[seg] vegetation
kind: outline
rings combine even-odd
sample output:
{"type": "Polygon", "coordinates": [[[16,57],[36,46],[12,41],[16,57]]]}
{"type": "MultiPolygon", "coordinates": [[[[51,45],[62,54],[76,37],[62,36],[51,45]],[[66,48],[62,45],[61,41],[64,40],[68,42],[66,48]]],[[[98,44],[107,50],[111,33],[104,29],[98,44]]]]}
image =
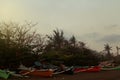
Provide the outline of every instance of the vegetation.
{"type": "MultiPolygon", "coordinates": [[[[37,47],[33,45],[35,41],[37,42],[36,39],[37,41],[36,37],[37,33],[36,34],[34,30],[32,33],[31,29],[36,25],[34,25],[30,23],[26,23],[22,25],[14,23],[1,23],[0,28],[0,54],[1,59],[0,62],[0,66],[4,66],[5,68],[7,67],[11,68],[9,67],[15,68],[13,67],[18,67],[18,66],[21,62],[23,63],[25,62],[27,63],[24,64],[29,64],[30,66],[29,60],[34,60],[33,54],[34,55],[35,55],[33,51],[34,47],[35,48],[37,47]],[[26,61],[28,61],[28,62],[26,62],[26,61]]],[[[40,47],[42,45],[41,43],[40,47]]],[[[31,62],[32,65],[32,61],[31,62]]]]}
{"type": "Polygon", "coordinates": [[[7,23],[1,23],[0,26],[0,62],[0,66],[3,66],[5,68],[10,68],[10,69],[18,67],[21,63],[27,66],[32,66],[34,62],[34,61],[39,60],[45,59],[49,62],[53,64],[55,64],[59,62],[64,62],[64,64],[69,65],[90,66],[88,65],[98,65],[100,61],[104,60],[109,58],[110,59],[112,55],[111,54],[110,52],[111,48],[107,43],[105,46],[105,51],[107,51],[107,57],[106,57],[98,52],[87,47],[85,43],[81,41],[77,41],[77,40],[74,35],[69,39],[66,39],[65,35],[64,37],[64,32],[61,30],[55,29],[57,30],[53,30],[53,34],[51,35],[43,36],[33,30],[33,28],[36,24],[27,23],[27,21],[25,24],[7,23]]]}

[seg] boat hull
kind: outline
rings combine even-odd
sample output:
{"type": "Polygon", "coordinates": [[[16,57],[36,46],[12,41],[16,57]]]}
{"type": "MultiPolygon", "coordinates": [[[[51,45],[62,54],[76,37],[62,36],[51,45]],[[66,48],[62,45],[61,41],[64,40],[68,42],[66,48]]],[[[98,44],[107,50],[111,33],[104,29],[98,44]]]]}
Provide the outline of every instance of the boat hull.
{"type": "Polygon", "coordinates": [[[104,68],[103,66],[102,70],[104,71],[109,70],[120,70],[120,66],[116,67],[110,68],[104,68]]]}
{"type": "Polygon", "coordinates": [[[80,68],[78,67],[73,69],[73,73],[86,72],[97,72],[101,71],[101,67],[97,66],[93,67],[87,68],[80,68]]]}
{"type": "Polygon", "coordinates": [[[24,71],[19,72],[23,75],[35,76],[42,77],[52,77],[53,73],[53,71],[51,70],[35,70],[31,71],[27,70],[22,70],[24,71]]]}

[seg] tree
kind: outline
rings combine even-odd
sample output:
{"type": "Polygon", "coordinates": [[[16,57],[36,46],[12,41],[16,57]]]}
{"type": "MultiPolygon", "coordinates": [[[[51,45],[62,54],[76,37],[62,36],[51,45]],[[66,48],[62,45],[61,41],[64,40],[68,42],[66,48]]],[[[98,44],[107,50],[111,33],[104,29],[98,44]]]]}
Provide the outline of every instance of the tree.
{"type": "Polygon", "coordinates": [[[104,50],[107,51],[107,55],[108,59],[111,59],[112,55],[111,56],[110,50],[112,50],[112,47],[109,46],[109,44],[105,44],[104,46],[104,50]]]}
{"type": "Polygon", "coordinates": [[[46,45],[45,42],[46,40],[45,39],[47,38],[39,34],[36,34],[35,39],[34,37],[34,41],[32,47],[32,48],[34,52],[34,54],[37,54],[38,55],[43,53],[46,45]]]}
{"type": "Polygon", "coordinates": [[[33,63],[36,58],[34,56],[33,49],[35,48],[39,49],[37,48],[41,46],[40,45],[42,46],[42,44],[40,44],[40,42],[43,43],[43,42],[40,41],[40,34],[38,38],[38,36],[36,32],[36,31],[33,30],[33,28],[36,24],[29,23],[27,22],[24,24],[20,24],[9,22],[11,23],[1,23],[0,26],[0,43],[1,43],[0,47],[1,45],[0,50],[1,50],[0,53],[1,58],[2,62],[1,60],[0,63],[2,66],[10,67],[12,64],[12,66],[16,66],[20,64],[20,62],[23,62],[25,64],[31,63],[31,65],[33,60],[33,63]],[[39,41],[39,44],[36,43],[38,43],[39,41]]]}
{"type": "Polygon", "coordinates": [[[48,41],[48,46],[52,45],[51,46],[51,48],[55,48],[53,49],[58,50],[62,48],[64,43],[65,38],[64,37],[64,32],[61,30],[55,29],[57,30],[53,30],[53,35],[52,36],[48,35],[47,36],[49,40],[48,41]]]}
{"type": "Polygon", "coordinates": [[[70,40],[69,41],[72,46],[75,47],[76,47],[76,39],[74,35],[70,38],[70,40]]]}
{"type": "Polygon", "coordinates": [[[83,49],[84,48],[85,48],[86,43],[85,43],[81,41],[77,42],[79,43],[79,47],[83,49]]]}
{"type": "Polygon", "coordinates": [[[119,54],[119,49],[120,49],[117,45],[116,47],[117,53],[117,57],[119,54]]]}

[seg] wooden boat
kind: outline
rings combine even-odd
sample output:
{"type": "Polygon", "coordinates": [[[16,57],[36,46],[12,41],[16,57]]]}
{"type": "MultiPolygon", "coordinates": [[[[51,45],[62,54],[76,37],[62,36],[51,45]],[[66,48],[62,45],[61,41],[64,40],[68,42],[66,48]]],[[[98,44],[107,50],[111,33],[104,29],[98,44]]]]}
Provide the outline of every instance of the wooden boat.
{"type": "Polygon", "coordinates": [[[116,66],[118,67],[112,67],[108,68],[104,67],[102,69],[103,71],[110,70],[120,70],[120,66],[116,66]]]}
{"type": "Polygon", "coordinates": [[[95,67],[91,67],[86,70],[86,72],[97,72],[101,71],[101,67],[97,66],[93,66],[95,67]]]}
{"type": "Polygon", "coordinates": [[[120,70],[120,66],[116,67],[111,70],[120,70]]]}
{"type": "Polygon", "coordinates": [[[101,71],[101,67],[97,66],[93,66],[95,67],[84,68],[86,67],[77,67],[72,70],[73,72],[73,73],[86,72],[97,72],[101,71]]]}
{"type": "Polygon", "coordinates": [[[47,69],[42,69],[40,70],[22,70],[20,73],[23,75],[35,76],[42,77],[52,77],[53,73],[53,71],[54,70],[50,69],[45,70],[47,69]]]}
{"type": "Polygon", "coordinates": [[[6,79],[8,78],[10,74],[5,72],[4,70],[0,70],[0,77],[6,79]]]}
{"type": "Polygon", "coordinates": [[[68,66],[65,70],[59,71],[54,71],[53,75],[54,73],[54,75],[63,73],[70,74],[70,73],[73,68],[73,66],[69,67],[68,66]]]}

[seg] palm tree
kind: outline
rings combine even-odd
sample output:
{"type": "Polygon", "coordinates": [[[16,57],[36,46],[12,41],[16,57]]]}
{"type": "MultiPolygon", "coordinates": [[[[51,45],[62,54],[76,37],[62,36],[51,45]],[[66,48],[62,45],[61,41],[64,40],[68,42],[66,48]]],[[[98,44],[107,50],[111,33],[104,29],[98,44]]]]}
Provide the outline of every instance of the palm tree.
{"type": "Polygon", "coordinates": [[[79,47],[83,49],[84,48],[85,48],[86,43],[85,43],[81,41],[79,41],[79,47]]]}
{"type": "Polygon", "coordinates": [[[64,41],[64,32],[61,30],[55,29],[57,30],[53,30],[53,35],[52,36],[48,36],[47,34],[47,36],[49,40],[48,42],[50,42],[47,44],[52,44],[52,46],[56,49],[61,49],[63,47],[64,41]]]}
{"type": "Polygon", "coordinates": [[[112,47],[109,46],[109,44],[105,44],[104,46],[104,50],[108,52],[107,53],[108,58],[111,58],[111,55],[110,50],[112,50],[112,47]]]}
{"type": "Polygon", "coordinates": [[[116,47],[117,51],[117,57],[119,54],[119,49],[120,49],[117,45],[116,47]]]}
{"type": "Polygon", "coordinates": [[[72,46],[75,47],[76,45],[76,39],[74,35],[70,38],[70,40],[69,41],[72,46]]]}

